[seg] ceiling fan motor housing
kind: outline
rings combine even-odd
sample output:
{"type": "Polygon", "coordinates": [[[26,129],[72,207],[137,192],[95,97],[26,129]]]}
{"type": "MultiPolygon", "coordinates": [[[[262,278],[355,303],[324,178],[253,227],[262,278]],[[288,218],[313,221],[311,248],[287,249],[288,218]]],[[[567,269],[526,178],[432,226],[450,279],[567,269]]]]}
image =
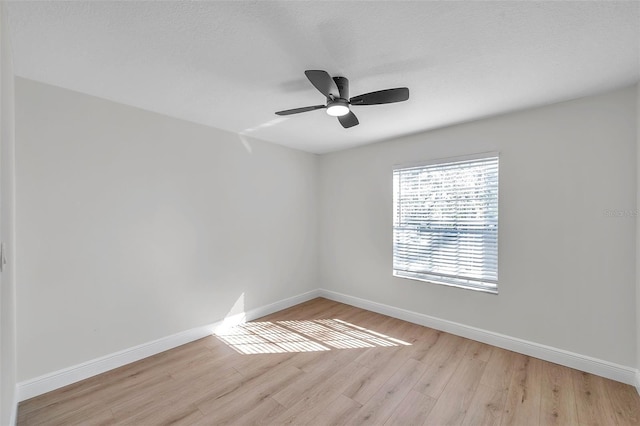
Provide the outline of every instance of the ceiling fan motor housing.
{"type": "Polygon", "coordinates": [[[337,87],[339,93],[339,97],[334,97],[332,92],[327,99],[327,114],[338,117],[343,116],[349,113],[349,82],[347,78],[343,77],[332,77],[337,87]]]}
{"type": "Polygon", "coordinates": [[[335,116],[342,116],[348,114],[350,110],[348,101],[340,98],[333,100],[329,98],[327,100],[327,109],[326,111],[328,115],[335,116]]]}

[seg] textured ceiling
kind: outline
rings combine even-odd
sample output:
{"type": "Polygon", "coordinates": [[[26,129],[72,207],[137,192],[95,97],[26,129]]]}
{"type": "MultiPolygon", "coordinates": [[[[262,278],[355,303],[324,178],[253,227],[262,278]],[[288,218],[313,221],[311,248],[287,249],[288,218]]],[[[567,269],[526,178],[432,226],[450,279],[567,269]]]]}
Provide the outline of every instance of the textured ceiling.
{"type": "Polygon", "coordinates": [[[9,13],[16,75],[311,152],[324,153],[510,111],[585,96],[637,82],[640,77],[640,4],[636,2],[295,2],[88,2],[9,2],[9,13]],[[353,107],[361,125],[345,130],[322,110],[285,117],[275,116],[274,111],[323,103],[324,99],[304,77],[304,69],[319,69],[350,78],[352,95],[404,85],[411,89],[411,100],[399,104],[353,107]]]}

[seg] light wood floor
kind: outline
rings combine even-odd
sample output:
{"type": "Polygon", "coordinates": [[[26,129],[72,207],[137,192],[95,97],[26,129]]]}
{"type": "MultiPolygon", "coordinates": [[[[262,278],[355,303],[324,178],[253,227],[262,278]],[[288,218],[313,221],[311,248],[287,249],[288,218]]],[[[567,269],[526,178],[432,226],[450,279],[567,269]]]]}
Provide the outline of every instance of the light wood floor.
{"type": "Polygon", "coordinates": [[[316,299],[214,337],[209,337],[20,403],[18,425],[121,424],[149,425],[162,424],[269,424],[472,425],[488,424],[519,425],[581,424],[590,425],[640,424],[640,398],[633,387],[568,368],[324,299],[316,299]],[[278,350],[291,352],[259,353],[278,350]]]}

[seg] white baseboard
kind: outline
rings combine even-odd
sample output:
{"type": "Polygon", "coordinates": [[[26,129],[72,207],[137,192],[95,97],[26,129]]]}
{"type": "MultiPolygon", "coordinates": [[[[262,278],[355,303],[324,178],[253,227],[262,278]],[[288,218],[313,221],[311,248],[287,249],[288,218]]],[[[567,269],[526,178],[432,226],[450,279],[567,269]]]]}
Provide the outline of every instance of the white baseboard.
{"type": "Polygon", "coordinates": [[[282,300],[273,303],[268,305],[256,308],[246,312],[246,320],[251,321],[281,310],[285,309],[321,296],[321,290],[315,289],[308,292],[282,300]]]}
{"type": "Polygon", "coordinates": [[[371,301],[323,289],[319,289],[319,296],[325,298],[428,327],[492,345],[509,350],[569,367],[635,386],[640,390],[640,372],[635,368],[624,366],[587,356],[525,340],[453,322],[371,301]]]}
{"type": "Polygon", "coordinates": [[[17,401],[22,401],[68,385],[125,365],[210,335],[220,326],[240,323],[258,318],[287,308],[320,296],[318,289],[292,297],[236,315],[231,318],[221,320],[216,323],[195,328],[149,342],[95,359],[31,379],[18,383],[16,391],[17,401]]]}
{"type": "Polygon", "coordinates": [[[206,326],[202,326],[146,343],[25,381],[17,383],[15,397],[16,402],[12,417],[14,425],[17,414],[17,402],[22,401],[122,366],[210,335],[217,327],[237,324],[256,319],[318,297],[322,297],[446,332],[559,364],[635,386],[640,394],[640,370],[552,347],[449,321],[324,289],[317,289],[239,314],[206,326]]]}

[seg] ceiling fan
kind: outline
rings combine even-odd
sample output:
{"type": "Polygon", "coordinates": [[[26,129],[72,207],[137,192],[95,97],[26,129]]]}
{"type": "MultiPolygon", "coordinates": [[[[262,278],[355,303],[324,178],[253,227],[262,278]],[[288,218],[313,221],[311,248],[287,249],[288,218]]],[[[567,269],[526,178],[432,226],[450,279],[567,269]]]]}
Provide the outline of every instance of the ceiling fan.
{"type": "Polygon", "coordinates": [[[350,105],[367,105],[384,104],[405,101],[409,98],[409,89],[405,87],[389,89],[372,92],[349,98],[349,82],[347,78],[343,77],[331,77],[326,71],[320,70],[306,70],[305,74],[313,86],[326,97],[326,104],[305,107],[286,110],[276,112],[276,114],[282,116],[311,111],[319,109],[327,109],[327,114],[337,117],[341,125],[345,128],[349,128],[360,124],[354,113],[350,111],[350,105]]]}

